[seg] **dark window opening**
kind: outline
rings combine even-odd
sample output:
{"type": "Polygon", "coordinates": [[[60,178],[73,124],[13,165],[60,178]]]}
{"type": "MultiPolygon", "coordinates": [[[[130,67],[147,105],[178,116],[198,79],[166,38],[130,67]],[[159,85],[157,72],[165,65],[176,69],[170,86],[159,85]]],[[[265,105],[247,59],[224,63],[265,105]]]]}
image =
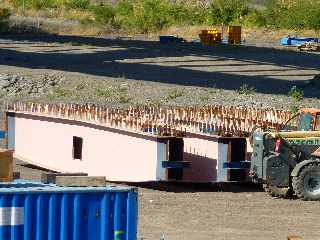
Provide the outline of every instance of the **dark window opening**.
{"type": "Polygon", "coordinates": [[[77,159],[82,160],[82,151],[83,139],[80,137],[78,137],[74,136],[73,139],[73,159],[77,159]]]}

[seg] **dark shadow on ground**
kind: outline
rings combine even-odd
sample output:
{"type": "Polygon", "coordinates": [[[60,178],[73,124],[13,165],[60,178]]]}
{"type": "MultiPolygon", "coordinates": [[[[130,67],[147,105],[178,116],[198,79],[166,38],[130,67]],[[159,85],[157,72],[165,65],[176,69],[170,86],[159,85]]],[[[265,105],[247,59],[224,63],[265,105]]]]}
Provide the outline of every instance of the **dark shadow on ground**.
{"type": "Polygon", "coordinates": [[[31,169],[36,170],[42,171],[50,173],[57,173],[57,172],[44,168],[31,164],[18,164],[16,165],[31,169]]]}
{"type": "MultiPolygon", "coordinates": [[[[261,48],[250,46],[230,46],[222,45],[211,47],[204,47],[198,44],[184,43],[186,44],[164,45],[155,41],[121,40],[90,37],[62,36],[40,34],[36,35],[3,36],[0,38],[21,41],[29,41],[43,43],[59,43],[76,45],[90,45],[90,47],[109,47],[108,51],[98,51],[90,53],[74,53],[66,51],[54,50],[46,52],[24,52],[12,49],[0,49],[0,65],[23,67],[34,69],[48,69],[82,73],[113,78],[124,77],[129,80],[139,80],[188,86],[205,87],[212,87],[229,90],[237,90],[244,84],[254,87],[257,92],[271,94],[287,94],[291,87],[295,85],[303,87],[306,83],[305,78],[310,76],[305,73],[295,75],[293,80],[286,74],[281,74],[281,70],[274,71],[273,67],[284,67],[294,70],[320,70],[320,55],[275,49],[261,48]],[[147,60],[153,58],[186,57],[184,56],[199,57],[205,57],[210,64],[201,66],[196,65],[197,69],[186,69],[188,60],[184,61],[179,60],[170,62],[181,65],[170,66],[158,65],[147,60]],[[240,61],[246,65],[265,65],[271,68],[261,70],[265,73],[255,74],[255,69],[251,70],[251,75],[238,75],[242,70],[214,71],[205,71],[198,68],[210,66],[215,67],[235,67],[230,61],[240,61]],[[141,60],[137,63],[125,62],[132,59],[141,60]],[[223,64],[215,65],[215,61],[222,61],[223,64]]],[[[305,97],[319,97],[319,92],[313,89],[304,91],[305,97]]]]}
{"type": "Polygon", "coordinates": [[[126,185],[131,186],[142,188],[150,189],[160,191],[179,193],[186,193],[207,192],[231,192],[235,193],[250,192],[262,192],[263,190],[262,186],[250,182],[242,183],[198,183],[166,182],[145,182],[141,183],[125,183],[126,185]]]}
{"type": "MultiPolygon", "coordinates": [[[[248,192],[259,192],[263,191],[262,186],[250,182],[238,183],[197,183],[187,182],[189,183],[181,182],[153,182],[141,182],[137,183],[123,182],[108,182],[109,185],[123,185],[142,188],[150,189],[160,191],[179,193],[185,193],[208,192],[231,192],[235,193],[248,192]]],[[[58,173],[53,171],[40,167],[36,165],[29,164],[25,162],[15,158],[14,170],[19,173],[22,179],[33,181],[42,182],[42,173],[58,173]]]]}

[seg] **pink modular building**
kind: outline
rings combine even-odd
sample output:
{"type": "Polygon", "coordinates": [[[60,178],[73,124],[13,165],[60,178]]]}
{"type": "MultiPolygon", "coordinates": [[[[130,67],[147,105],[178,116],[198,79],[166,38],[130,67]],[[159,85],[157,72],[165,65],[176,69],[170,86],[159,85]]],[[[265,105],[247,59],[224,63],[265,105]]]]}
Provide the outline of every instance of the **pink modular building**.
{"type": "Polygon", "coordinates": [[[245,138],[230,138],[188,133],[183,138],[175,137],[162,137],[146,133],[132,131],[104,126],[95,123],[24,112],[7,112],[8,148],[14,149],[15,157],[24,161],[41,167],[60,172],[84,172],[92,176],[105,176],[108,181],[133,182],[166,181],[207,182],[244,181],[248,175],[248,167],[244,165],[247,153],[247,143],[245,138]]]}

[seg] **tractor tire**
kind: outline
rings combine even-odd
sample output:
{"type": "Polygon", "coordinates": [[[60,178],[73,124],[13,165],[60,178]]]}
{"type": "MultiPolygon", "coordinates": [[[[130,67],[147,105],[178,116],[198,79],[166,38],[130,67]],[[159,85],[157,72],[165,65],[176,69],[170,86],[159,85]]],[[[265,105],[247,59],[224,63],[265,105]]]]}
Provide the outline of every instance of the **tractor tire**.
{"type": "Polygon", "coordinates": [[[292,190],[289,188],[283,188],[267,184],[263,184],[263,187],[265,191],[269,196],[279,198],[292,198],[292,190]]]}
{"type": "Polygon", "coordinates": [[[320,164],[319,162],[315,162],[307,165],[302,169],[297,177],[293,177],[292,182],[293,189],[296,196],[304,200],[311,201],[320,200],[320,164]]]}

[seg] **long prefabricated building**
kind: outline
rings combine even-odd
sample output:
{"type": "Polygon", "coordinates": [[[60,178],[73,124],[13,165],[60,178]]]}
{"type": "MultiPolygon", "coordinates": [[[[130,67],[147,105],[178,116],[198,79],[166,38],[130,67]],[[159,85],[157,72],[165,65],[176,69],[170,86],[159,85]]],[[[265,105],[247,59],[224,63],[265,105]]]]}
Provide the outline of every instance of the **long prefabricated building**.
{"type": "Polygon", "coordinates": [[[242,181],[247,178],[248,172],[246,168],[240,167],[240,163],[245,162],[247,153],[247,143],[246,138],[234,137],[222,137],[191,133],[187,133],[184,137],[164,137],[141,132],[137,132],[106,126],[92,122],[71,119],[29,112],[7,111],[8,148],[13,149],[16,158],[44,168],[60,172],[84,172],[96,176],[105,176],[110,181],[133,182],[165,181],[172,180],[190,182],[215,182],[242,181]]]}

